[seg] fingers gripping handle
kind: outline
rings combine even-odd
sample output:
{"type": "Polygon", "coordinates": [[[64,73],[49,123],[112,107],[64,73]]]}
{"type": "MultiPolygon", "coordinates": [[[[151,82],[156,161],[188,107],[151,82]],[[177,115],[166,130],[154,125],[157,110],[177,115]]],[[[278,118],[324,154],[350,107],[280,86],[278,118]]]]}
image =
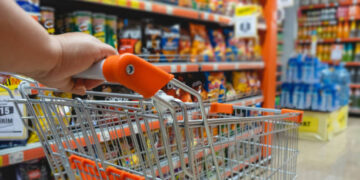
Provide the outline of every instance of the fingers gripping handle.
{"type": "MultiPolygon", "coordinates": [[[[169,74],[159,68],[144,60],[132,54],[126,54],[111,56],[102,62],[96,64],[91,68],[87,71],[92,71],[93,74],[98,74],[89,78],[94,79],[104,79],[108,81],[108,82],[119,83],[136,92],[142,95],[146,98],[152,97],[155,93],[168,83],[168,82],[174,78],[173,74],[169,74]],[[102,74],[99,75],[98,69],[102,66],[102,74]]],[[[83,75],[88,73],[83,72],[83,75]]],[[[85,76],[80,78],[86,78],[85,76]]]]}

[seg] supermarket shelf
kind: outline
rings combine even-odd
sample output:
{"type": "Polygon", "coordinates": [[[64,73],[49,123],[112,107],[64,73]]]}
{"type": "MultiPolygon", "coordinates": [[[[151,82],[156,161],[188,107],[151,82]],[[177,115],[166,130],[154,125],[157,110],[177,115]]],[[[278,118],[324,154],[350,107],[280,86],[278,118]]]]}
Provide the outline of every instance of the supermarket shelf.
{"type": "Polygon", "coordinates": [[[348,62],[347,61],[346,66],[351,67],[356,66],[360,66],[360,62],[348,62]]]}
{"type": "Polygon", "coordinates": [[[234,70],[238,70],[257,69],[263,69],[265,65],[263,61],[250,62],[248,61],[246,62],[228,62],[204,63],[199,63],[200,67],[200,71],[219,71],[234,70]]]}
{"type": "Polygon", "coordinates": [[[359,89],[360,88],[360,84],[350,84],[350,88],[357,89],[359,89]]]}
{"type": "Polygon", "coordinates": [[[279,45],[283,45],[284,43],[285,42],[281,40],[279,41],[278,42],[279,45]]]}
{"type": "MultiPolygon", "coordinates": [[[[340,38],[336,39],[320,39],[316,42],[319,43],[340,43],[355,42],[360,42],[360,38],[340,38]]],[[[298,40],[297,43],[300,44],[306,44],[311,43],[311,40],[298,40]]]]}
{"type": "Polygon", "coordinates": [[[299,9],[304,10],[308,10],[317,9],[326,8],[342,6],[346,6],[355,5],[360,3],[360,1],[358,1],[348,0],[348,1],[337,3],[333,3],[321,4],[313,5],[303,6],[299,9]]]}
{"type": "Polygon", "coordinates": [[[277,83],[276,81],[276,86],[281,86],[282,84],[281,80],[280,82],[279,80],[277,83]]]}
{"type": "Polygon", "coordinates": [[[173,73],[190,72],[199,72],[200,69],[199,68],[200,66],[198,64],[194,63],[152,63],[167,72],[169,73],[173,73]]]}
{"type": "Polygon", "coordinates": [[[243,98],[243,99],[231,101],[227,102],[227,103],[236,105],[241,106],[248,106],[263,102],[264,98],[262,95],[258,95],[258,96],[243,98]]]}
{"type": "Polygon", "coordinates": [[[183,18],[206,21],[218,23],[226,25],[231,25],[233,22],[232,17],[211,13],[209,13],[188,8],[156,2],[141,0],[106,0],[108,1],[102,0],[79,0],[85,2],[96,3],[105,5],[118,7],[130,9],[155,13],[172,16],[175,16],[183,18]]]}
{"type": "Polygon", "coordinates": [[[159,67],[165,71],[169,73],[176,73],[193,72],[214,71],[223,71],[240,70],[261,69],[265,68],[264,67],[264,62],[262,61],[243,61],[239,62],[215,62],[193,63],[152,63],[155,65],[159,67]]]}
{"type": "Polygon", "coordinates": [[[276,72],[276,76],[281,76],[282,74],[282,72],[276,72]]]}
{"type": "Polygon", "coordinates": [[[354,114],[360,114],[360,109],[356,108],[351,108],[350,106],[349,113],[354,114]]]}
{"type": "Polygon", "coordinates": [[[281,94],[280,90],[279,92],[278,90],[276,93],[276,96],[280,96],[281,94]]]}

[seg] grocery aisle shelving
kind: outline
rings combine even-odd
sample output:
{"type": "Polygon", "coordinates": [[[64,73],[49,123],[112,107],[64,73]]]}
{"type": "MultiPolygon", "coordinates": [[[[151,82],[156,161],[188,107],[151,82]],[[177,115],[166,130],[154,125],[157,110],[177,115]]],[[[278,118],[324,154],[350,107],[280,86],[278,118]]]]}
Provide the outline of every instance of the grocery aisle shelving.
{"type": "MultiPolygon", "coordinates": [[[[173,16],[190,19],[197,20],[206,21],[223,24],[224,25],[231,25],[234,23],[232,17],[223,15],[196,10],[177,6],[173,5],[165,4],[158,2],[154,2],[142,0],[117,0],[119,1],[113,0],[106,1],[100,0],[78,0],[84,2],[96,3],[111,6],[143,11],[165,15],[173,16]]],[[[266,23],[258,23],[258,30],[266,30],[266,23]]]]}
{"type": "Polygon", "coordinates": [[[310,10],[326,8],[337,7],[341,6],[345,6],[356,5],[360,3],[356,0],[355,1],[353,0],[349,0],[347,1],[336,3],[330,3],[322,4],[324,3],[320,4],[312,5],[303,6],[299,9],[302,10],[310,10]]]}

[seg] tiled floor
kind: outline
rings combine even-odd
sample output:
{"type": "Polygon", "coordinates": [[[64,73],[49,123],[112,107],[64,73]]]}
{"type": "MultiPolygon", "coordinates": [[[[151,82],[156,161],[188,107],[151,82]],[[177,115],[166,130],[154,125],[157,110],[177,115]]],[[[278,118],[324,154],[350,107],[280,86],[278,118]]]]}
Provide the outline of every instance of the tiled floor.
{"type": "Polygon", "coordinates": [[[349,120],[348,129],[336,136],[330,142],[319,142],[300,140],[299,145],[300,154],[298,158],[298,179],[301,180],[346,180],[360,180],[360,118],[350,118],[349,120]]]}

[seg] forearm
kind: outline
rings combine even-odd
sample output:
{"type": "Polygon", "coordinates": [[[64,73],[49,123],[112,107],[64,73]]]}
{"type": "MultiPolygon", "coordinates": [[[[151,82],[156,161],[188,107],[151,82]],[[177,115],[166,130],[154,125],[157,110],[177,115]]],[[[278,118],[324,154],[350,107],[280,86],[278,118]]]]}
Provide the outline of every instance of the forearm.
{"type": "Polygon", "coordinates": [[[12,72],[31,76],[35,73],[37,73],[51,69],[57,64],[59,51],[59,45],[53,37],[47,34],[47,32],[35,21],[12,0],[0,0],[0,71],[12,72]]]}

